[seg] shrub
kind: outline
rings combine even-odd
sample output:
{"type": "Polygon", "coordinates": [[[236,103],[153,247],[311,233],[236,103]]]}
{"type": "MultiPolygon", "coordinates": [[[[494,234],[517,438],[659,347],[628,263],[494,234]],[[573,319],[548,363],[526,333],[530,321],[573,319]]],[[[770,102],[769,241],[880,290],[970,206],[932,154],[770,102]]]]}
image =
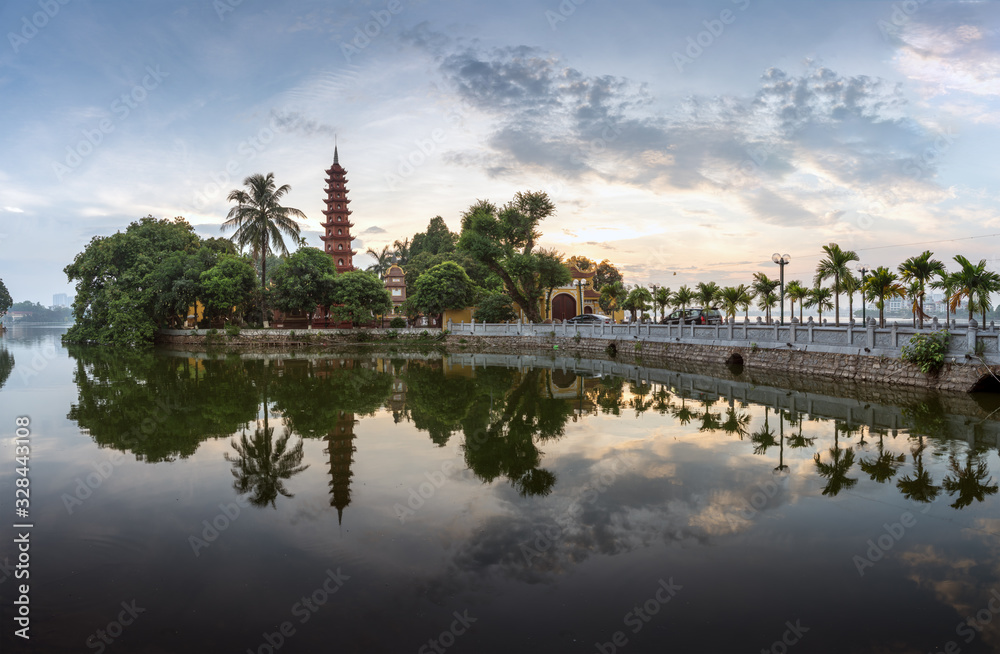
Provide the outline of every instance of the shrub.
{"type": "Polygon", "coordinates": [[[355,331],[354,336],[354,340],[360,343],[367,342],[371,340],[371,335],[368,330],[360,329],[355,331]]]}
{"type": "Polygon", "coordinates": [[[241,329],[239,325],[233,324],[226,324],[225,329],[226,333],[229,338],[234,338],[239,336],[241,329]]]}
{"type": "Polygon", "coordinates": [[[404,318],[400,317],[394,317],[390,322],[389,326],[393,329],[401,329],[406,328],[406,322],[404,318]]]}
{"type": "Polygon", "coordinates": [[[617,354],[617,346],[613,341],[606,346],[605,351],[608,356],[614,358],[617,354]]]}
{"type": "Polygon", "coordinates": [[[927,334],[918,334],[912,337],[907,345],[902,346],[901,352],[903,360],[917,364],[924,373],[936,372],[943,364],[948,349],[949,335],[946,331],[938,331],[927,334]]]}
{"type": "Polygon", "coordinates": [[[384,338],[387,340],[396,340],[399,336],[399,332],[393,329],[389,329],[384,334],[384,338]]]}

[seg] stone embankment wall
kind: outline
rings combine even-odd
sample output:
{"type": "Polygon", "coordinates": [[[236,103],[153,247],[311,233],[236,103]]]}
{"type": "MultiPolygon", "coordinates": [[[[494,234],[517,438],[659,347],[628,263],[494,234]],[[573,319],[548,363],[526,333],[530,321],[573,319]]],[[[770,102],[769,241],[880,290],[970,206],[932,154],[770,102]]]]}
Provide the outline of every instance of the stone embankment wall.
{"type": "Polygon", "coordinates": [[[765,371],[772,375],[786,375],[791,380],[828,380],[832,382],[851,382],[873,386],[907,387],[952,392],[971,392],[984,384],[994,390],[1000,389],[1000,383],[992,375],[1000,375],[1000,366],[977,365],[974,359],[966,363],[957,361],[946,363],[937,373],[925,374],[914,364],[886,356],[861,356],[853,354],[807,351],[800,349],[757,348],[744,345],[714,345],[658,341],[565,337],[550,334],[486,335],[452,334],[442,338],[439,331],[411,330],[367,330],[362,337],[358,330],[243,330],[238,336],[228,336],[223,332],[209,336],[205,330],[163,330],[157,339],[160,344],[177,346],[218,347],[242,350],[298,347],[343,348],[371,345],[413,346],[442,345],[452,352],[489,352],[511,354],[546,352],[556,355],[611,359],[650,366],[688,364],[716,368],[729,364],[739,366],[748,371],[765,371]]]}

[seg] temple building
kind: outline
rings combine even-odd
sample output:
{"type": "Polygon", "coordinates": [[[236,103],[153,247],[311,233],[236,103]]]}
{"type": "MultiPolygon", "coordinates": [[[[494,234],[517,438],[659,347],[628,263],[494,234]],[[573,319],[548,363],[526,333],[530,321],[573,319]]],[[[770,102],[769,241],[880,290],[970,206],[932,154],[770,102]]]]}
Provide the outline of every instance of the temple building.
{"type": "Polygon", "coordinates": [[[403,308],[406,298],[406,284],[404,272],[398,264],[393,264],[386,273],[384,279],[384,284],[390,295],[393,307],[392,314],[400,314],[404,313],[403,308]]]}
{"type": "Polygon", "coordinates": [[[340,164],[338,151],[336,145],[333,164],[326,172],[326,209],[322,212],[327,219],[321,224],[325,229],[325,235],[321,237],[325,244],[325,251],[333,258],[338,274],[353,270],[353,256],[357,253],[351,249],[352,241],[350,215],[347,184],[346,171],[340,164]]]}

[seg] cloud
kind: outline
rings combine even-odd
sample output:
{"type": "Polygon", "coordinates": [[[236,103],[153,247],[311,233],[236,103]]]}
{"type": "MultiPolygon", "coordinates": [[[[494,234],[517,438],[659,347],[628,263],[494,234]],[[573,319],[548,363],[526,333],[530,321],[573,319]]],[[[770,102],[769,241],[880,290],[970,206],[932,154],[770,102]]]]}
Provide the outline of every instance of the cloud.
{"type": "Polygon", "coordinates": [[[367,228],[359,234],[371,234],[386,233],[386,230],[380,227],[374,225],[367,228]]]}
{"type": "Polygon", "coordinates": [[[286,111],[272,110],[271,115],[274,125],[283,131],[293,133],[297,133],[303,136],[333,136],[337,133],[333,126],[327,125],[305,117],[301,113],[293,111],[286,111]]]}

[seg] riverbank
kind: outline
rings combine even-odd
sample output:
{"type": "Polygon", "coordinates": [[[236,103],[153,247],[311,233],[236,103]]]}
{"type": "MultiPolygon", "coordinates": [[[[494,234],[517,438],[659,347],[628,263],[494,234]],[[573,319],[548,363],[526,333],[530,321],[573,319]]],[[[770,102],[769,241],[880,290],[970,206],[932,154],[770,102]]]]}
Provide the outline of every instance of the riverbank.
{"type": "Polygon", "coordinates": [[[898,387],[958,393],[981,391],[999,392],[1000,383],[994,375],[1000,375],[1000,366],[987,366],[973,359],[948,361],[935,373],[923,373],[916,364],[887,356],[861,356],[847,353],[809,350],[801,348],[760,347],[756,344],[713,345],[679,342],[650,341],[637,336],[631,340],[558,336],[553,333],[493,335],[450,334],[418,329],[402,330],[245,330],[229,333],[210,330],[164,331],[157,336],[158,344],[173,348],[237,351],[300,348],[351,350],[371,345],[399,350],[436,348],[446,352],[514,354],[546,353],[621,361],[649,366],[684,363],[753,372],[758,371],[799,380],[823,380],[836,383],[854,382],[873,387],[898,387]]]}

